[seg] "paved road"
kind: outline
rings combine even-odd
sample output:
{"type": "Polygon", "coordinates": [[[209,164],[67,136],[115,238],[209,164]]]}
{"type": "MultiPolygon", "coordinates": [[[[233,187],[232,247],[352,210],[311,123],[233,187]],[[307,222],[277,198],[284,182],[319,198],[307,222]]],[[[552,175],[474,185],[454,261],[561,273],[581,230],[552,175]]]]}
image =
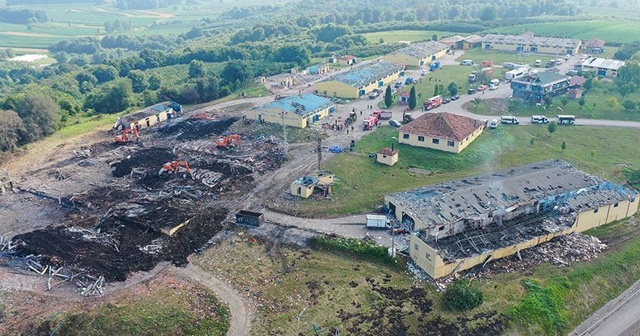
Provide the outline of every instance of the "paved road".
{"type": "Polygon", "coordinates": [[[619,296],[608,303],[590,317],[573,331],[569,336],[628,336],[640,334],[640,279],[619,296]]]}

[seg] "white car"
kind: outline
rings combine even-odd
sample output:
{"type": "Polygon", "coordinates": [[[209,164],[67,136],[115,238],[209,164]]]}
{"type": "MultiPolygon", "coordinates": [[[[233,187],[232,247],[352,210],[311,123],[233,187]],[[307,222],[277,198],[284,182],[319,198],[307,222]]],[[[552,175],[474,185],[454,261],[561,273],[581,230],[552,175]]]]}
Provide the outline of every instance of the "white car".
{"type": "Polygon", "coordinates": [[[570,54],[566,54],[564,58],[565,60],[569,60],[571,57],[571,55],[570,54]]]}
{"type": "Polygon", "coordinates": [[[496,119],[492,119],[489,124],[489,128],[494,129],[498,127],[498,120],[496,119]]]}
{"type": "Polygon", "coordinates": [[[511,116],[502,116],[500,120],[501,123],[506,124],[519,124],[519,120],[515,117],[511,116]]]}
{"type": "Polygon", "coordinates": [[[534,124],[545,124],[549,123],[549,121],[547,117],[542,115],[535,115],[531,117],[531,123],[534,124]]]}

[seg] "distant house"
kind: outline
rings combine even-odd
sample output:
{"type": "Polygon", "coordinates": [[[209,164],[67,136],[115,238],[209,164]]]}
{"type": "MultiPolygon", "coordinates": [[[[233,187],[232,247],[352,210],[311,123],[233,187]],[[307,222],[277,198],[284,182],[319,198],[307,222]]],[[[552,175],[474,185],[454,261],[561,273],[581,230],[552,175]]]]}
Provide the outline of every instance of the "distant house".
{"type": "Polygon", "coordinates": [[[152,127],[154,125],[177,116],[177,114],[183,112],[180,104],[170,101],[166,101],[145,108],[128,115],[118,118],[113,127],[113,129],[120,130],[127,128],[136,128],[140,129],[152,127]]]}
{"type": "Polygon", "coordinates": [[[334,105],[329,99],[311,94],[303,94],[301,95],[291,96],[279,99],[267,104],[247,112],[246,117],[253,120],[270,123],[281,124],[294,127],[303,128],[307,127],[311,123],[327,117],[335,109],[334,105]]]}
{"type": "Polygon", "coordinates": [[[605,41],[600,39],[591,39],[586,41],[585,42],[583,48],[585,53],[590,54],[602,54],[604,51],[605,41]]]}
{"type": "Polygon", "coordinates": [[[381,148],[376,154],[376,158],[377,162],[391,166],[392,166],[399,161],[398,160],[399,151],[393,148],[381,148]]]}
{"type": "Polygon", "coordinates": [[[399,128],[399,142],[413,146],[430,148],[455,153],[459,153],[464,149],[480,135],[484,129],[485,125],[484,121],[471,118],[446,112],[440,112],[436,113],[427,113],[403,126],[399,128]]]}
{"type": "Polygon", "coordinates": [[[467,49],[481,48],[482,44],[483,37],[478,35],[471,35],[464,37],[460,35],[453,35],[455,36],[448,37],[440,40],[439,42],[447,45],[450,49],[469,50],[467,49]]]}
{"type": "Polygon", "coordinates": [[[575,89],[569,89],[567,93],[567,97],[571,99],[578,99],[582,97],[583,91],[584,90],[577,88],[573,88],[575,89]]]}
{"type": "Polygon", "coordinates": [[[559,54],[564,54],[573,55],[577,54],[581,45],[581,40],[576,39],[545,37],[536,37],[532,32],[528,32],[521,35],[511,35],[489,34],[482,38],[482,48],[486,50],[491,50],[511,52],[522,53],[559,54]]]}
{"type": "Polygon", "coordinates": [[[516,78],[511,81],[511,87],[513,91],[513,97],[519,98],[536,102],[542,102],[547,97],[553,97],[567,92],[570,84],[570,77],[549,71],[544,72],[530,73],[516,78]]]}
{"type": "Polygon", "coordinates": [[[572,76],[570,79],[569,83],[569,87],[570,89],[574,89],[581,88],[582,86],[587,80],[586,78],[579,76],[572,76]]]}
{"type": "Polygon", "coordinates": [[[427,41],[429,42],[413,43],[408,46],[391,53],[383,57],[384,61],[400,65],[421,66],[425,65],[434,60],[436,60],[446,55],[449,48],[446,44],[433,41],[427,41]]]}
{"type": "Polygon", "coordinates": [[[331,193],[331,188],[334,182],[334,175],[329,170],[320,170],[298,179],[291,183],[290,187],[290,191],[292,195],[304,198],[308,198],[315,192],[319,192],[326,196],[331,193]]]}
{"type": "Polygon", "coordinates": [[[390,84],[399,78],[401,70],[403,72],[403,67],[387,62],[382,61],[373,63],[361,65],[333,75],[325,79],[314,84],[314,88],[317,94],[331,97],[350,98],[354,99],[368,94],[375,89],[383,90],[385,86],[390,84]]]}
{"type": "Polygon", "coordinates": [[[349,66],[354,65],[357,63],[357,59],[356,56],[350,55],[346,55],[338,58],[338,62],[342,64],[349,65],[349,66]]]}
{"type": "Polygon", "coordinates": [[[603,77],[608,77],[613,78],[617,77],[620,68],[625,65],[625,61],[608,59],[602,58],[591,57],[579,62],[575,65],[575,69],[579,71],[586,72],[595,72],[596,76],[603,77]]]}

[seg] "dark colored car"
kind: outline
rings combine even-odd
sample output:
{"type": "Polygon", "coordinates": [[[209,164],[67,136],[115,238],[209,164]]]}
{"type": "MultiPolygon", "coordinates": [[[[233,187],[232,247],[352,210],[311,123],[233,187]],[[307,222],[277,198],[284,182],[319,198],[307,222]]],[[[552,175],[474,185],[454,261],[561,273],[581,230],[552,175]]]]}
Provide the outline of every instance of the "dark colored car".
{"type": "Polygon", "coordinates": [[[455,95],[450,98],[452,101],[459,99],[461,97],[459,95],[455,95]]]}
{"type": "Polygon", "coordinates": [[[444,99],[442,103],[445,104],[449,103],[450,101],[451,103],[451,100],[447,98],[448,99],[444,99]]]}
{"type": "Polygon", "coordinates": [[[470,87],[467,92],[468,95],[472,95],[476,93],[476,89],[472,87],[470,87]]]}

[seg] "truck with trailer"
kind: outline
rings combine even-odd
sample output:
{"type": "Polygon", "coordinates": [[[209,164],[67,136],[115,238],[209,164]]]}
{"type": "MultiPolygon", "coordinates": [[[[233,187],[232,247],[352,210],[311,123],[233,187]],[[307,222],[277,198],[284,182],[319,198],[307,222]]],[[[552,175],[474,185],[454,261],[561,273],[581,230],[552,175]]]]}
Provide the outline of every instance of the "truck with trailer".
{"type": "Polygon", "coordinates": [[[423,105],[425,110],[430,110],[435,108],[441,105],[443,101],[442,97],[439,95],[428,99],[425,101],[424,101],[423,105]]]}
{"type": "Polygon", "coordinates": [[[366,224],[366,228],[371,229],[386,229],[390,227],[390,221],[386,216],[382,215],[366,215],[367,222],[366,224]]]}
{"type": "Polygon", "coordinates": [[[520,68],[518,69],[509,71],[505,73],[505,79],[506,81],[510,81],[516,78],[523,76],[528,73],[529,73],[529,68],[520,68]]]}

